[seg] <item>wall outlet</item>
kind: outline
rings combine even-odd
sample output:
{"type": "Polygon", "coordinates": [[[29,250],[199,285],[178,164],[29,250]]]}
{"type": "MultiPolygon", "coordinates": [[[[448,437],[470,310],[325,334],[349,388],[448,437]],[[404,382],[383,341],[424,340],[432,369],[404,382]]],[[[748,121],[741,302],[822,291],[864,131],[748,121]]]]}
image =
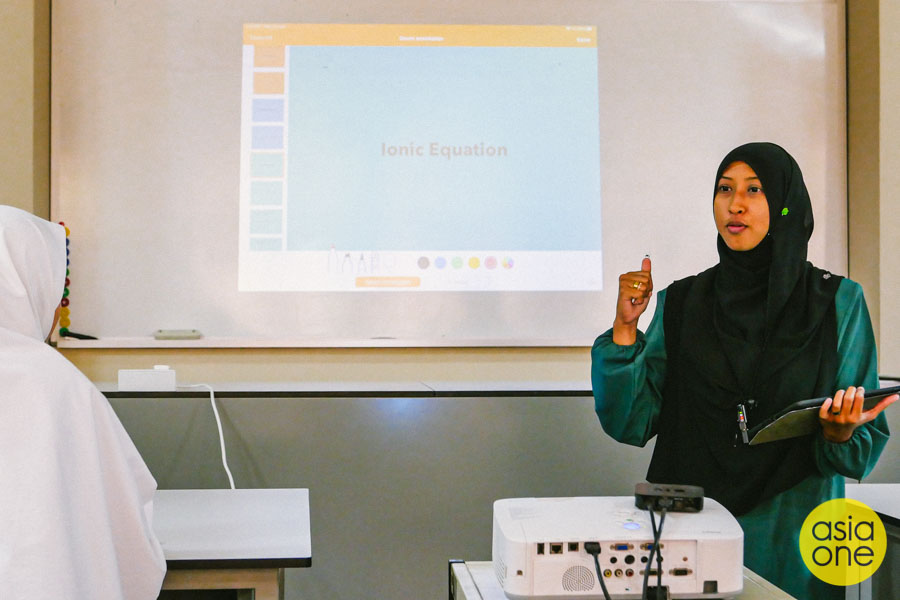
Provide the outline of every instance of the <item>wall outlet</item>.
{"type": "Polygon", "coordinates": [[[165,365],[155,365],[153,369],[119,369],[118,374],[118,391],[138,391],[142,392],[159,391],[176,391],[176,371],[165,365]]]}

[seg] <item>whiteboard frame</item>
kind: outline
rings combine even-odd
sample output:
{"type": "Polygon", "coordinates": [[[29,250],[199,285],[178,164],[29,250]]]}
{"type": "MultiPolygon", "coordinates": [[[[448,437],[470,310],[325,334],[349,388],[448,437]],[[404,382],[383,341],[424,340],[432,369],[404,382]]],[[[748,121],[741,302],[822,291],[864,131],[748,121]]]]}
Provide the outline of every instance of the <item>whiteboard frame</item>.
{"type": "MultiPolygon", "coordinates": [[[[810,257],[817,265],[841,273],[847,272],[846,189],[845,7],[843,1],[777,0],[763,3],[745,0],[629,0],[648,9],[696,11],[706,6],[726,5],[747,24],[772,28],[788,47],[795,42],[800,54],[816,51],[789,37],[799,33],[776,19],[766,22],[766,15],[783,10],[827,10],[832,16],[821,38],[830,61],[822,67],[831,92],[805,126],[819,122],[827,131],[815,148],[794,148],[780,123],[738,127],[720,140],[705,139],[701,130],[693,136],[679,136],[681,146],[694,148],[671,184],[680,188],[691,198],[712,186],[708,179],[718,159],[730,148],[749,139],[770,139],[788,146],[807,175],[817,217],[817,229],[810,247],[810,257]],[[816,207],[817,198],[825,196],[824,204],[816,207]]],[[[323,326],[320,331],[289,332],[282,336],[236,335],[215,336],[216,331],[195,322],[154,322],[147,332],[157,328],[199,328],[211,337],[189,342],[158,341],[147,335],[103,333],[101,341],[57,340],[60,348],[219,347],[585,347],[611,322],[614,299],[605,294],[585,294],[573,304],[577,312],[596,312],[600,317],[590,317],[584,327],[554,335],[550,330],[536,336],[487,332],[483,337],[470,331],[433,333],[426,328],[420,335],[389,331],[368,331],[359,336],[323,326]]],[[[93,175],[89,153],[72,152],[66,131],[102,133],[103,122],[91,130],[92,123],[74,122],[69,115],[79,95],[66,95],[66,56],[85,50],[56,42],[66,23],[57,17],[54,22],[52,61],[53,82],[51,132],[51,214],[54,219],[65,218],[92,193],[81,185],[93,175]]],[[[604,250],[604,289],[612,290],[618,273],[633,268],[631,254],[651,253],[655,259],[654,276],[658,290],[673,280],[707,267],[715,262],[714,244],[707,234],[712,228],[710,219],[697,236],[689,230],[682,243],[662,244],[658,231],[650,231],[639,253],[633,247],[628,257],[604,250]]],[[[673,152],[669,132],[661,131],[659,137],[622,135],[629,113],[619,109],[601,114],[601,135],[616,142],[601,146],[601,159],[624,153],[635,164],[653,164],[673,152]]],[[[337,13],[397,23],[397,15],[414,15],[426,22],[424,4],[434,9],[449,4],[440,0],[397,0],[379,12],[361,0],[354,0],[338,6],[322,2],[309,7],[309,21],[334,21],[337,13]]],[[[633,198],[633,189],[602,172],[605,247],[618,248],[635,234],[620,227],[608,205],[615,198],[633,198]]],[[[533,13],[553,9],[556,23],[573,23],[587,5],[598,5],[618,16],[629,12],[623,0],[592,1],[574,0],[564,8],[550,1],[528,3],[533,13]]],[[[509,22],[508,8],[518,3],[465,1],[449,3],[462,13],[461,21],[509,22]]],[[[677,107],[652,105],[649,93],[636,98],[629,110],[656,118],[656,125],[677,119],[677,107]]],[[[81,4],[76,8],[63,0],[53,0],[54,13],[73,9],[87,19],[109,16],[109,3],[81,4]]],[[[73,329],[80,332],[79,315],[85,313],[78,284],[85,279],[77,264],[73,268],[73,329]]],[[[529,310],[527,303],[517,305],[509,323],[538,323],[547,317],[529,310]]],[[[284,1],[256,2],[258,11],[270,16],[288,12],[284,1]]],[[[88,218],[73,234],[75,246],[92,225],[88,218]]],[[[629,72],[601,67],[601,76],[629,77],[629,72]]],[[[682,220],[707,219],[706,210],[691,210],[682,220]]],[[[636,215],[648,210],[642,198],[635,198],[636,215]]],[[[557,300],[539,299],[545,314],[557,300]]],[[[647,81],[635,80],[621,85],[641,86],[647,81]]],[[[240,48],[240,33],[234,32],[235,49],[240,48]]],[[[567,303],[571,294],[561,293],[555,296],[567,303]]],[[[132,280],[117,284],[126,287],[138,278],[130,272],[132,280]]],[[[121,309],[114,303],[99,312],[121,309]]],[[[674,56],[685,50],[676,46],[671,49],[674,56]]],[[[171,295],[160,291],[156,302],[171,295]]],[[[128,8],[125,3],[118,3],[120,12],[128,8]]],[[[228,3],[217,3],[227,13],[228,3]]],[[[601,60],[609,59],[601,48],[601,60]]],[[[149,76],[157,68],[149,64],[149,76]]]]}

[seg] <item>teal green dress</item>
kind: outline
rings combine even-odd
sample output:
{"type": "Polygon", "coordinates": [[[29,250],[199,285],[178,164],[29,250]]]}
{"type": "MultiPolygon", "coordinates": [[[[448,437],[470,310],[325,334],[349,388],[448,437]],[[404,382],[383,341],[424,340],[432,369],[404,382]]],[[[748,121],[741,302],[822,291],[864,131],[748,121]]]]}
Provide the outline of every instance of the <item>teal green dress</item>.
{"type": "MultiPolygon", "coordinates": [[[[881,414],[874,420],[857,428],[846,443],[827,442],[821,433],[811,438],[817,470],[796,486],[764,502],[738,519],[744,531],[744,562],[747,567],[800,600],[844,599],[845,589],[827,585],[812,575],[803,562],[798,546],[799,530],[810,511],[824,501],[844,496],[844,477],[859,480],[865,477],[875,465],[889,437],[889,431],[885,415],[881,414]]],[[[658,294],[655,314],[645,334],[639,331],[636,343],[629,346],[615,345],[611,329],[597,338],[592,349],[592,380],[596,411],[605,432],[618,441],[642,447],[657,433],[667,363],[663,322],[665,295],[664,290],[658,294]]],[[[835,297],[839,360],[834,391],[861,384],[867,389],[878,389],[876,349],[871,323],[861,287],[850,279],[843,279],[835,297]]]]}

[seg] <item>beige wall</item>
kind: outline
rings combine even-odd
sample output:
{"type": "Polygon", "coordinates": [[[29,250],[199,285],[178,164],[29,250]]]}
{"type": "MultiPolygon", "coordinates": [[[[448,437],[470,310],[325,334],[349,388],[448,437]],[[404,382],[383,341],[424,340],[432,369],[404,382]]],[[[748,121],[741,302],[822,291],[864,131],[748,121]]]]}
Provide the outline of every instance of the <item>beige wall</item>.
{"type": "Polygon", "coordinates": [[[501,381],[587,381],[589,377],[589,352],[587,348],[450,348],[428,349],[383,349],[219,349],[197,350],[109,350],[65,349],[63,353],[96,382],[111,382],[117,380],[117,370],[121,368],[147,368],[155,364],[167,364],[176,369],[179,382],[240,382],[335,381],[366,382],[379,381],[410,382],[469,381],[478,382],[501,381]]]}
{"type": "MultiPolygon", "coordinates": [[[[894,209],[900,201],[900,116],[893,108],[900,105],[900,5],[894,0],[848,0],[848,46],[850,198],[850,275],[864,284],[880,343],[882,371],[900,375],[900,339],[889,332],[900,331],[900,316],[892,293],[900,288],[900,252],[894,251],[893,232],[900,231],[900,215],[894,209]]],[[[585,348],[462,349],[335,349],[162,350],[65,350],[66,355],[96,381],[114,381],[117,368],[165,363],[179,370],[182,381],[397,380],[579,380],[588,378],[589,356],[585,348]]],[[[0,34],[8,43],[0,58],[0,123],[5,142],[0,149],[0,203],[13,204],[47,217],[49,202],[49,0],[0,2],[0,34]]]]}
{"type": "Polygon", "coordinates": [[[0,56],[0,129],[3,133],[3,143],[0,147],[0,203],[19,207],[45,217],[49,217],[49,49],[50,41],[49,0],[19,0],[0,3],[0,34],[5,41],[4,50],[0,56]]]}
{"type": "Polygon", "coordinates": [[[879,136],[880,188],[879,223],[880,245],[879,263],[880,269],[880,347],[882,372],[895,376],[900,376],[900,305],[897,298],[900,291],[900,224],[900,131],[900,48],[900,4],[895,0],[880,0],[879,30],[880,48],[880,119],[879,136]]]}
{"type": "MultiPolygon", "coordinates": [[[[878,0],[849,0],[848,5],[847,25],[848,153],[848,193],[849,197],[848,216],[849,269],[851,277],[863,285],[874,324],[880,322],[879,281],[880,243],[879,226],[879,122],[879,36],[872,33],[878,29],[878,0]]],[[[875,337],[879,337],[877,324],[875,337]]]]}
{"type": "Polygon", "coordinates": [[[849,254],[850,276],[863,284],[878,338],[880,370],[883,375],[900,376],[900,338],[895,332],[900,331],[900,315],[895,295],[900,289],[900,258],[895,241],[900,219],[896,209],[900,204],[900,118],[895,108],[900,104],[900,34],[896,31],[900,20],[900,6],[895,0],[848,0],[848,68],[849,254]]]}

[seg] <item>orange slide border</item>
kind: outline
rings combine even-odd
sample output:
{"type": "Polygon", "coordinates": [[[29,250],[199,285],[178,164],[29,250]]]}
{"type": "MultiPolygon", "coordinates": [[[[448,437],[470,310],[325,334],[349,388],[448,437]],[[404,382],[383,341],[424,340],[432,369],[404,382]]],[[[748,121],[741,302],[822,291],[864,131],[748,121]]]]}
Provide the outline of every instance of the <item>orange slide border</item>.
{"type": "Polygon", "coordinates": [[[482,47],[597,47],[597,29],[592,26],[533,26],[511,25],[414,25],[364,24],[245,24],[243,28],[243,41],[244,45],[265,46],[459,46],[482,47]]]}

